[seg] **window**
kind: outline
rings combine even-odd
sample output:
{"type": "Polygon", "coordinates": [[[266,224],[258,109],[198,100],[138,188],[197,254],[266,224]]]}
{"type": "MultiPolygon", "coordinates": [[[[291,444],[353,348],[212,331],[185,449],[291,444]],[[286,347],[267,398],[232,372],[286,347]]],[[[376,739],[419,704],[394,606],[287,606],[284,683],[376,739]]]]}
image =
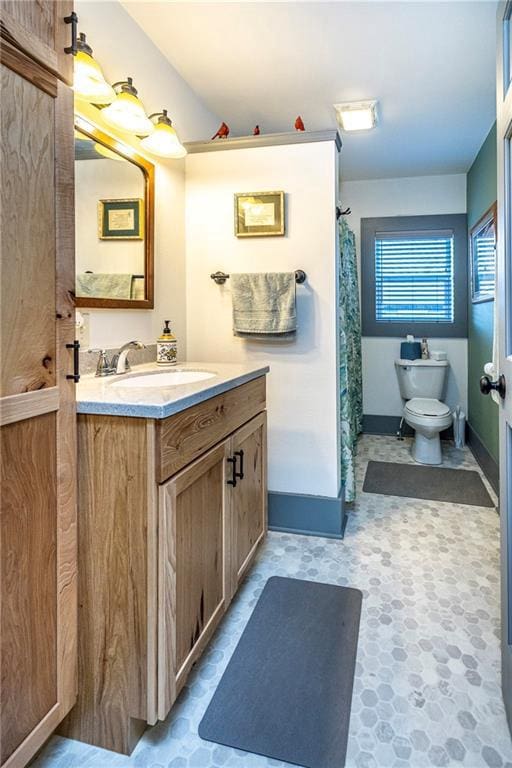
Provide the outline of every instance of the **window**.
{"type": "Polygon", "coordinates": [[[467,225],[465,213],[452,215],[397,217],[361,220],[362,325],[364,336],[404,337],[407,333],[430,337],[465,337],[467,333],[467,225]]]}
{"type": "Polygon", "coordinates": [[[399,233],[377,233],[375,240],[375,262],[376,322],[393,322],[424,323],[428,322],[453,323],[453,256],[454,246],[452,233],[399,233]]]}
{"type": "Polygon", "coordinates": [[[472,274],[472,299],[473,303],[493,300],[495,292],[496,252],[496,221],[497,213],[495,203],[472,228],[470,234],[470,243],[472,274]]]}

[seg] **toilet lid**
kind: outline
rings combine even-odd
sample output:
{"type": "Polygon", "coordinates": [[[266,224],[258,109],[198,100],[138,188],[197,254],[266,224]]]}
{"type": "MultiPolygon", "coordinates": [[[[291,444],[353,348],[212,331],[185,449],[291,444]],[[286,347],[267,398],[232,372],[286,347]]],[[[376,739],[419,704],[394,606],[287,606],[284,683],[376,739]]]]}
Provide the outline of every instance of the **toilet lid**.
{"type": "Polygon", "coordinates": [[[445,404],[436,399],[420,398],[413,398],[406,403],[406,409],[413,414],[429,416],[444,416],[450,413],[449,407],[445,404]]]}

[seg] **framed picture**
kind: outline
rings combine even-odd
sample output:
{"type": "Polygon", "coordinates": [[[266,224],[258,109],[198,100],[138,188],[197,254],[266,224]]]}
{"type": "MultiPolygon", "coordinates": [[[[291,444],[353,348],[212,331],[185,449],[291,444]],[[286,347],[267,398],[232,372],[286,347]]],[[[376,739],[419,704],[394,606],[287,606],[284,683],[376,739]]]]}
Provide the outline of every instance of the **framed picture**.
{"type": "Polygon", "coordinates": [[[123,239],[144,240],[144,201],[140,199],[106,199],[98,201],[98,220],[99,236],[100,240],[123,239]]]}
{"type": "Polygon", "coordinates": [[[470,230],[471,291],[472,303],[478,303],[493,300],[495,295],[496,255],[497,207],[495,203],[470,230]]]}
{"type": "Polygon", "coordinates": [[[280,236],[285,235],[284,191],[271,191],[270,192],[236,193],[234,197],[234,227],[236,237],[242,237],[280,236]]]}

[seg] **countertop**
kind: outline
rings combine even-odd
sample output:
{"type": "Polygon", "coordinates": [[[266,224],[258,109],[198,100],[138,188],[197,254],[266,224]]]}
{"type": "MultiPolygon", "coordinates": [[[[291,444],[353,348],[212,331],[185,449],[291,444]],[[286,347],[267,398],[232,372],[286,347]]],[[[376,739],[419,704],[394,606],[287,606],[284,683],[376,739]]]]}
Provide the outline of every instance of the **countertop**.
{"type": "Polygon", "coordinates": [[[158,366],[154,363],[133,366],[131,372],[121,376],[97,377],[92,374],[83,376],[76,388],[77,406],[77,413],[104,415],[125,416],[158,419],[165,418],[266,374],[270,371],[268,366],[243,365],[230,363],[194,363],[190,362],[171,366],[158,366]],[[188,384],[163,387],[135,387],[125,388],[111,386],[122,379],[132,378],[138,374],[183,371],[209,371],[216,376],[207,380],[188,384]]]}

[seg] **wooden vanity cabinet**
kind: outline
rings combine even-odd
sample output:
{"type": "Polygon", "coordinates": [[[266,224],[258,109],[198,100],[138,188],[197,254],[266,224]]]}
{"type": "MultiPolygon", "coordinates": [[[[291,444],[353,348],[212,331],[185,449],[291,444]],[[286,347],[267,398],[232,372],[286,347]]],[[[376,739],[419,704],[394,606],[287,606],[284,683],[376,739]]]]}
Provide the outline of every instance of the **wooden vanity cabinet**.
{"type": "Polygon", "coordinates": [[[64,723],[61,734],[129,755],[146,726],[166,717],[193,666],[202,653],[250,565],[267,528],[265,379],[264,375],[162,420],[96,415],[79,415],[79,701],[64,723]]]}
{"type": "Polygon", "coordinates": [[[159,508],[159,684],[158,717],[164,720],[184,684],[192,666],[204,649],[249,567],[266,530],[267,509],[266,476],[266,413],[261,413],[240,428],[230,437],[160,487],[159,508]]]}

